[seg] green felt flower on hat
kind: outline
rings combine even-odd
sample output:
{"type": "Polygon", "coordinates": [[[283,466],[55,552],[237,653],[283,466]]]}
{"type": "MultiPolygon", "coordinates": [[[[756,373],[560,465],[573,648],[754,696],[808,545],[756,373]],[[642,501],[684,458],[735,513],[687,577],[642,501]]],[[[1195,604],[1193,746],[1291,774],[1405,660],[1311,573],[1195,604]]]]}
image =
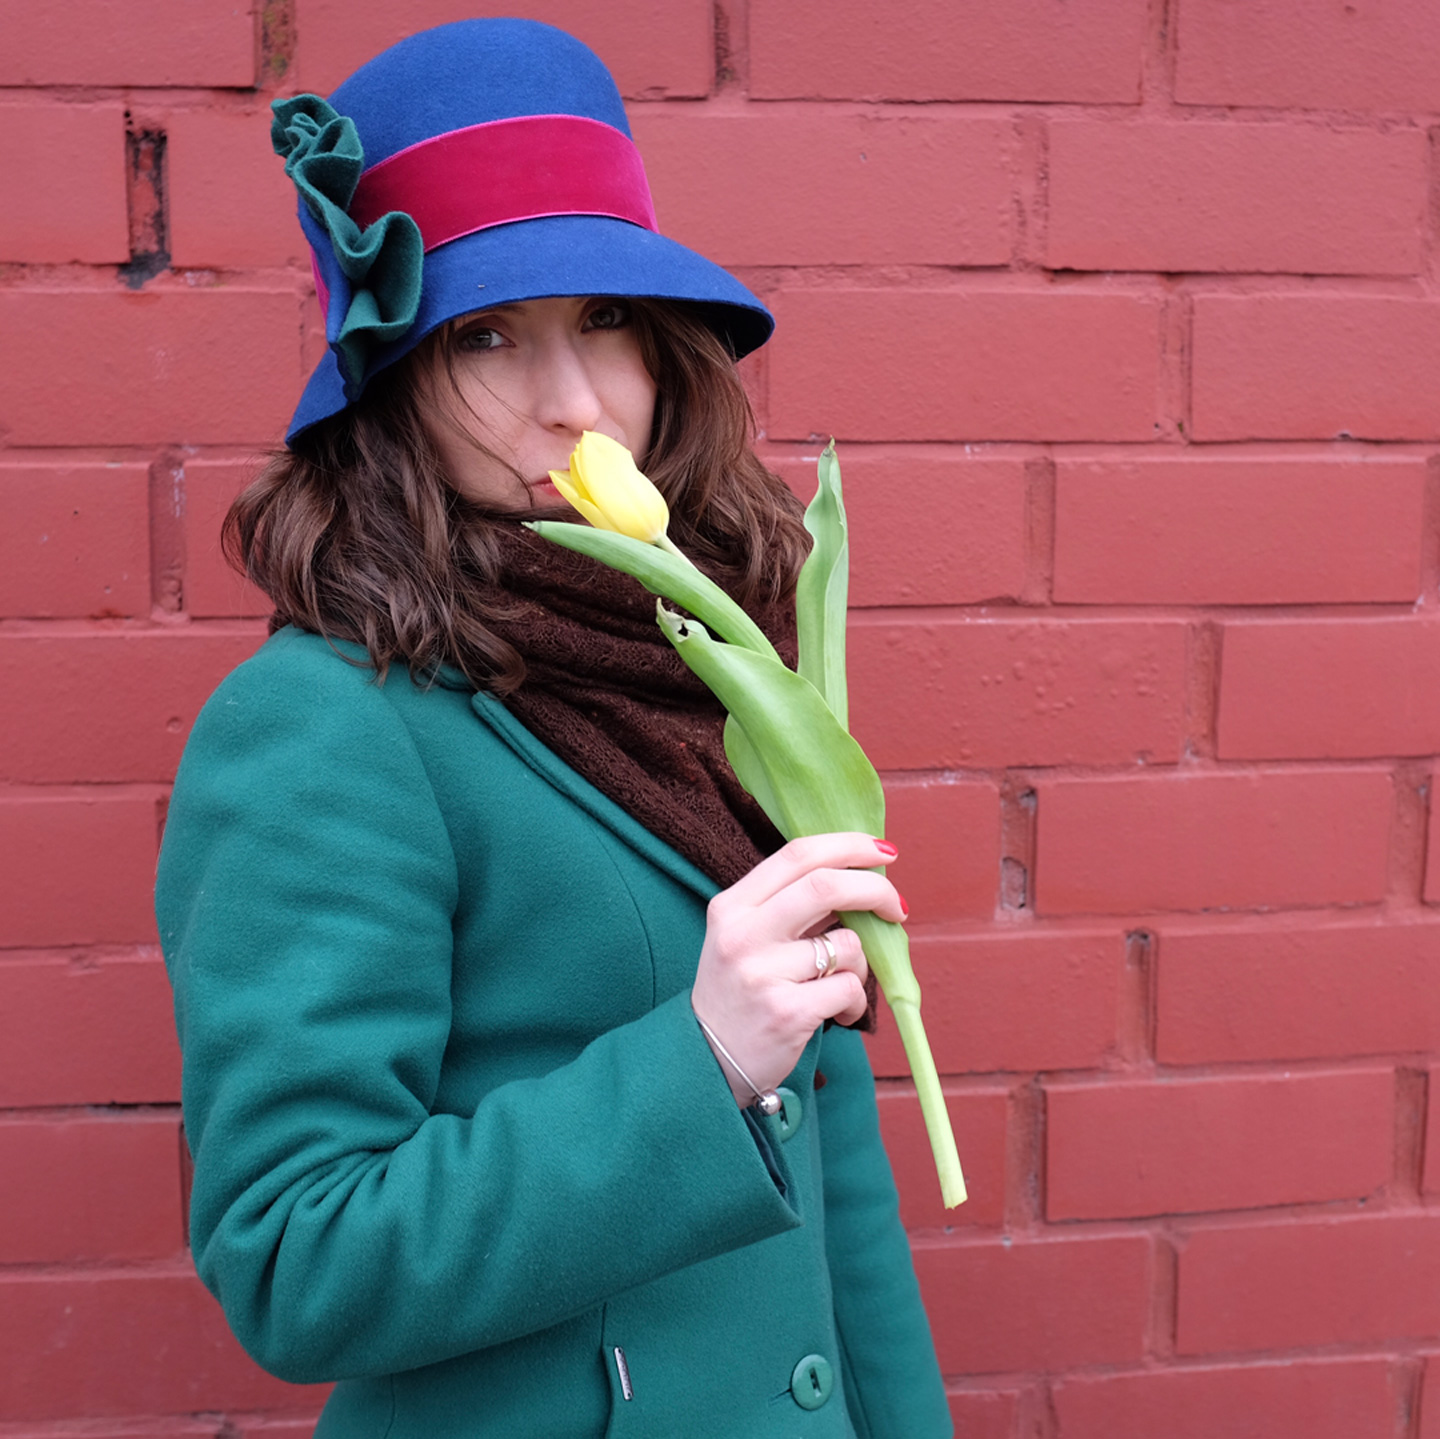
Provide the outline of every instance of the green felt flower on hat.
{"type": "Polygon", "coordinates": [[[384,215],[362,230],[347,211],[364,168],[364,151],[354,123],[319,96],[308,94],[272,102],[271,142],[314,220],[328,233],[338,264],[352,286],[350,300],[337,332],[327,323],[346,383],[347,394],[362,383],[370,357],[377,348],[401,337],[415,321],[420,301],[424,245],[413,217],[399,210],[384,215]]]}

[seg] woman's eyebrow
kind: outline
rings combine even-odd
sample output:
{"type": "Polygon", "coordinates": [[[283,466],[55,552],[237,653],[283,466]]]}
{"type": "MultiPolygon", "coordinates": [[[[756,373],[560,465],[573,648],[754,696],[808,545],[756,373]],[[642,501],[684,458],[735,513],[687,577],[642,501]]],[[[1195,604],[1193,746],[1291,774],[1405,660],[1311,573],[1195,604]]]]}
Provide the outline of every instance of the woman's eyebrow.
{"type": "Polygon", "coordinates": [[[501,315],[523,311],[526,307],[523,302],[510,302],[475,311],[463,317],[465,321],[479,319],[493,315],[501,315]]]}

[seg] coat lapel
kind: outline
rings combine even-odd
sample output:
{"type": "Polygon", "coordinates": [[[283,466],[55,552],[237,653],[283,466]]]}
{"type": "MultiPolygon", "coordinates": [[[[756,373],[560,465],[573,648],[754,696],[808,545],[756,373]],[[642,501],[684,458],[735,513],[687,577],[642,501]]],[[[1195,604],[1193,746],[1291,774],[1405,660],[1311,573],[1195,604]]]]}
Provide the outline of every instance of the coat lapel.
{"type": "Polygon", "coordinates": [[[718,891],[717,884],[678,852],[650,833],[647,829],[550,750],[526,728],[494,696],[480,690],[471,697],[472,708],[483,723],[496,733],[531,769],[651,863],[706,902],[718,891]]]}

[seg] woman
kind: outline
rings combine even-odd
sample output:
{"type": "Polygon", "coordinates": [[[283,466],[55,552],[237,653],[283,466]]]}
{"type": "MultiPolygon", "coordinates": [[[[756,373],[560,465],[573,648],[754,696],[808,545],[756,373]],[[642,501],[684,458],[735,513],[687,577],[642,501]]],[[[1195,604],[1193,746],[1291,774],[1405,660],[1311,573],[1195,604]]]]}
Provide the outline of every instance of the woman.
{"type": "Polygon", "coordinates": [[[252,1355],[293,1381],[338,1380],[320,1436],[939,1436],[951,1427],[876,1125],[873,1085],[854,1025],[867,1013],[864,955],[834,913],[865,908],[899,921],[904,903],[879,872],[895,850],[869,835],[828,835],[784,845],[724,765],[719,709],[659,635],[652,599],[627,578],[539,540],[518,522],[556,506],[548,478],[587,429],[631,447],[669,498],[674,538],[788,645],[791,590],[805,544],[793,501],[753,455],[732,358],[764,342],[772,323],[760,303],[725,273],[658,234],[614,84],[590,51],[549,26],[465,21],[410,38],[364,67],[332,96],[276,103],[275,142],[299,188],[332,348],[301,399],[288,445],[231,511],[229,543],[277,604],[272,640],[223,684],[198,721],[175,784],[156,896],[184,1054],[186,1131],[195,1157],[191,1234],[198,1268],[252,1355]],[[778,1087],[781,1110],[762,1114],[757,1098],[778,1087]]]}

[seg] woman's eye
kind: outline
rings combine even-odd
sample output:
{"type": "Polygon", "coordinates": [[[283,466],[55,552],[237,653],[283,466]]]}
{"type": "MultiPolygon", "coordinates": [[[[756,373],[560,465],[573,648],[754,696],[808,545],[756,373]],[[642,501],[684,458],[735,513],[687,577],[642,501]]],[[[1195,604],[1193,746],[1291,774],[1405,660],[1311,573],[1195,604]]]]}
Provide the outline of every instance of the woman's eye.
{"type": "Polygon", "coordinates": [[[624,303],[614,302],[595,307],[586,318],[585,328],[605,330],[622,328],[629,324],[631,316],[630,307],[624,303]]]}
{"type": "Polygon", "coordinates": [[[464,332],[457,342],[459,349],[470,351],[482,351],[497,348],[504,343],[504,337],[494,328],[480,327],[464,332]]]}

